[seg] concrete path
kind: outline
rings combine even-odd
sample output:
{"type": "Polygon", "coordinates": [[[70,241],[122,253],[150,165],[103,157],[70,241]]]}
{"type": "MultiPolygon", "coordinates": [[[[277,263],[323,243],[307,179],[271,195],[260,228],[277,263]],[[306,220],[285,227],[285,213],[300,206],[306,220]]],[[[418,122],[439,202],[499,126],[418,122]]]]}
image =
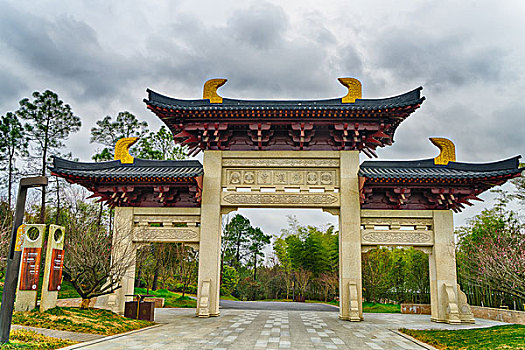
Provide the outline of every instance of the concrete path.
{"type": "Polygon", "coordinates": [[[260,310],[296,311],[327,311],[338,312],[339,307],[327,304],[317,303],[282,302],[249,301],[242,301],[220,300],[220,306],[221,310],[226,309],[260,310]]]}
{"type": "Polygon", "coordinates": [[[456,326],[432,323],[428,315],[376,314],[365,314],[365,321],[356,323],[339,320],[337,312],[299,311],[248,310],[221,309],[221,316],[213,318],[195,318],[195,309],[156,309],[156,321],[164,324],[157,327],[134,332],[124,335],[111,337],[93,342],[71,346],[66,349],[127,349],[131,350],[154,349],[233,349],[237,350],[248,349],[358,349],[428,349],[392,331],[401,328],[422,328],[459,329],[479,327],[487,327],[503,323],[485,320],[477,320],[477,324],[456,326]]]}

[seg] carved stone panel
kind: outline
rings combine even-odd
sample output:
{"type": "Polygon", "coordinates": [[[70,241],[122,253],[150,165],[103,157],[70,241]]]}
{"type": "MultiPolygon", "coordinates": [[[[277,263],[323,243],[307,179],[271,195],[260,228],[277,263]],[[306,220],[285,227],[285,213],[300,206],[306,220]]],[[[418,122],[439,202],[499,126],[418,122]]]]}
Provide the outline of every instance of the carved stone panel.
{"type": "Polygon", "coordinates": [[[148,228],[135,229],[134,242],[199,242],[200,238],[200,232],[199,228],[195,227],[188,228],[184,227],[175,227],[171,228],[161,227],[146,227],[148,228]]]}
{"type": "Polygon", "coordinates": [[[362,245],[433,245],[433,231],[420,231],[398,230],[362,230],[362,245]]]}
{"type": "Polygon", "coordinates": [[[229,205],[244,207],[242,206],[275,207],[331,207],[339,207],[339,193],[234,193],[222,192],[222,205],[230,206],[229,205]]]}
{"type": "Polygon", "coordinates": [[[339,185],[338,176],[338,170],[334,169],[322,169],[318,170],[312,169],[307,170],[303,169],[226,169],[223,178],[223,186],[236,187],[265,186],[304,186],[327,187],[336,187],[339,185]]]}

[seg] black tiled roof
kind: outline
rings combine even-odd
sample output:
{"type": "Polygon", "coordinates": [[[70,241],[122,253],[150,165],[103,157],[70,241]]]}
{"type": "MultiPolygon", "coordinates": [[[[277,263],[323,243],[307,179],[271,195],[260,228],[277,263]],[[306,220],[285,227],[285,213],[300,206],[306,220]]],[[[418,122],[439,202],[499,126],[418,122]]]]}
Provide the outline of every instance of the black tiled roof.
{"type": "Polygon", "coordinates": [[[433,159],[410,161],[365,161],[360,165],[359,176],[373,179],[465,179],[488,178],[519,174],[523,169],[519,169],[519,163],[520,155],[506,160],[490,163],[469,163],[449,162],[448,165],[435,165],[433,159]]]}
{"type": "Polygon", "coordinates": [[[210,103],[209,99],[188,100],[178,99],[165,96],[151,90],[147,89],[149,95],[147,99],[143,99],[146,104],[158,107],[182,110],[252,110],[278,110],[282,109],[291,110],[313,110],[317,109],[346,110],[371,110],[400,107],[415,105],[422,103],[426,97],[419,96],[423,87],[419,87],[409,92],[393,97],[381,99],[358,99],[353,103],[343,103],[341,98],[318,100],[242,100],[223,98],[223,103],[210,103]]]}
{"type": "Polygon", "coordinates": [[[191,178],[203,175],[203,168],[200,162],[195,160],[181,160],[177,161],[171,160],[167,161],[135,159],[133,164],[123,164],[118,160],[96,163],[84,163],[71,161],[55,157],[53,161],[53,167],[49,167],[52,172],[57,174],[99,179],[108,178],[145,178],[149,179],[156,178],[191,178]]]}

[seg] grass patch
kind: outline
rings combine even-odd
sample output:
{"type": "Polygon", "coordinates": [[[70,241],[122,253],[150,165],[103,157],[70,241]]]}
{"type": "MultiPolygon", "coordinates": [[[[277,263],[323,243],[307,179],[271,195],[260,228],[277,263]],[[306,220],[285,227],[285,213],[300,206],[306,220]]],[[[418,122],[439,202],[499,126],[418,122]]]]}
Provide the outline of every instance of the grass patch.
{"type": "Polygon", "coordinates": [[[525,326],[521,325],[506,325],[487,328],[475,329],[451,330],[422,330],[400,329],[400,331],[417,339],[440,349],[448,349],[452,350],[459,349],[463,350],[478,349],[525,349],[525,326]]]}
{"type": "Polygon", "coordinates": [[[363,312],[368,313],[401,313],[400,305],[398,304],[383,304],[371,302],[363,302],[363,312]]]}
{"type": "Polygon", "coordinates": [[[239,299],[231,295],[220,295],[220,299],[222,300],[226,300],[239,301],[239,299]]]}
{"type": "Polygon", "coordinates": [[[68,331],[106,335],[112,335],[146,327],[154,324],[153,322],[130,319],[121,316],[108,310],[100,309],[85,309],[66,307],[56,307],[41,313],[39,311],[19,312],[13,313],[13,323],[16,324],[44,328],[68,331]]]}
{"type": "Polygon", "coordinates": [[[10,336],[10,343],[2,344],[0,347],[1,350],[8,349],[57,349],[78,343],[73,341],[69,340],[50,337],[45,336],[30,330],[21,329],[11,331],[10,336]]]}
{"type": "Polygon", "coordinates": [[[135,294],[152,295],[156,297],[165,298],[164,307],[167,308],[196,308],[196,304],[197,304],[196,300],[192,299],[187,296],[182,297],[180,294],[164,289],[160,289],[155,291],[151,291],[147,292],[146,288],[135,288],[134,292],[135,294]]]}
{"type": "Polygon", "coordinates": [[[80,296],[74,288],[70,281],[66,281],[64,280],[61,285],[61,288],[58,293],[58,299],[80,298],[80,296]]]}

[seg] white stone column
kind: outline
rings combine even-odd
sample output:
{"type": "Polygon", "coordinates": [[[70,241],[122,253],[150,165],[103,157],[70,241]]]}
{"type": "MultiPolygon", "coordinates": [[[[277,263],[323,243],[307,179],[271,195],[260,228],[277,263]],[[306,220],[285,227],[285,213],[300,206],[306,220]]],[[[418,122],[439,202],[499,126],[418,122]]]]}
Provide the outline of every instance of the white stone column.
{"type": "Polygon", "coordinates": [[[455,251],[454,236],[453,213],[449,210],[433,210],[434,245],[429,256],[429,269],[431,300],[431,320],[435,322],[460,323],[458,305],[458,298],[455,251]]]}
{"type": "Polygon", "coordinates": [[[339,223],[339,287],[340,309],[339,317],[344,320],[359,321],[363,320],[362,311],[362,289],[361,256],[361,235],[359,185],[358,177],[359,163],[359,155],[358,151],[340,151],[340,195],[341,201],[339,223]]]}
{"type": "Polygon", "coordinates": [[[204,171],[202,195],[201,208],[201,218],[199,260],[198,285],[197,316],[202,317],[219,316],[220,278],[220,258],[221,236],[221,185],[222,163],[222,151],[214,151],[208,150],[204,152],[203,165],[204,171]]]}
{"type": "Polygon", "coordinates": [[[107,302],[114,312],[124,313],[125,302],[134,298],[125,296],[134,294],[135,271],[136,265],[136,251],[135,246],[132,240],[133,226],[133,207],[115,207],[114,229],[112,251],[112,259],[116,259],[123,264],[128,266],[123,276],[121,283],[122,287],[115,292],[116,298],[114,304],[110,295],[107,302]]]}

